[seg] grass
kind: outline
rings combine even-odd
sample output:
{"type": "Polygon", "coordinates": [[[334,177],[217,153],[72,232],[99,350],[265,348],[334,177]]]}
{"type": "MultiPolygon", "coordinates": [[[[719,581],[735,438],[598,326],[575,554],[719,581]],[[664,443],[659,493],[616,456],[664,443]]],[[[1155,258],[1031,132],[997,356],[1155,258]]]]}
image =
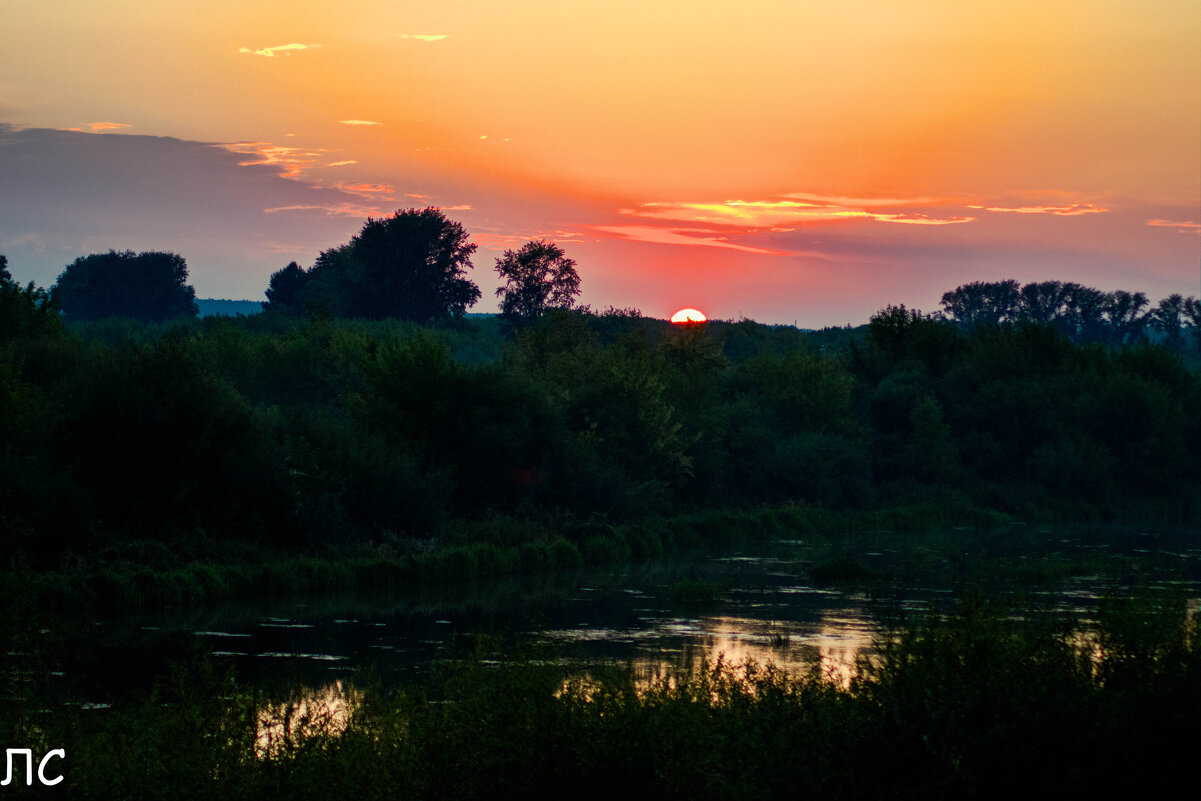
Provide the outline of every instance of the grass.
{"type": "Polygon", "coordinates": [[[240,686],[231,671],[202,658],[161,678],[154,690],[99,711],[49,706],[8,671],[0,731],[8,744],[33,747],[36,756],[53,747],[66,747],[65,782],[71,798],[343,798],[496,799],[553,796],[588,799],[621,797],[755,799],[829,795],[851,798],[1010,798],[1034,787],[1071,797],[1152,791],[1177,779],[1195,787],[1196,721],[1201,710],[1201,631],[1179,600],[1157,595],[1106,602],[1097,612],[1097,635],[1085,638],[1073,622],[1048,618],[1020,620],[985,596],[974,594],[948,615],[931,615],[888,633],[848,686],[815,672],[788,673],[762,664],[686,663],[648,677],[622,667],[582,669],[544,659],[498,664],[486,655],[444,663],[426,683],[384,691],[371,685],[274,697],[240,686]],[[264,748],[264,725],[275,725],[271,748],[264,748]]]}
{"type": "Polygon", "coordinates": [[[922,506],[884,511],[835,512],[815,507],[791,506],[709,510],[622,524],[561,520],[542,522],[507,518],[455,522],[435,541],[385,539],[380,545],[332,547],[310,554],[230,542],[229,547],[210,544],[205,554],[180,555],[157,543],[124,543],[105,553],[71,560],[60,569],[36,571],[15,560],[0,572],[0,581],[27,584],[42,609],[70,609],[100,604],[109,607],[186,607],[260,596],[436,584],[514,574],[576,569],[582,566],[618,564],[696,549],[730,548],[761,540],[809,538],[846,550],[843,541],[877,537],[883,532],[929,535],[953,524],[987,532],[1008,526],[1008,518],[980,510],[922,506]]]}

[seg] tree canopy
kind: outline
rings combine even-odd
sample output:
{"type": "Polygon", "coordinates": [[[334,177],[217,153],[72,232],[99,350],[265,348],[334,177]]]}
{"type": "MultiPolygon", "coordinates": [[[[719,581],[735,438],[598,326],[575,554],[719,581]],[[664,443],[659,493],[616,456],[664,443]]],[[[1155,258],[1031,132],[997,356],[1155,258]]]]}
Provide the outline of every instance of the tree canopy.
{"type": "Polygon", "coordinates": [[[303,304],[301,294],[304,289],[307,275],[297,262],[292,261],[285,268],[272,274],[269,280],[269,286],[266,292],[267,302],[263,304],[264,308],[280,309],[287,311],[303,311],[303,304]]]}
{"type": "Polygon", "coordinates": [[[368,218],[359,233],[348,243],[322,252],[311,270],[305,272],[294,263],[272,276],[267,307],[297,310],[302,307],[324,311],[335,316],[377,319],[396,318],[422,323],[461,315],[481,297],[478,287],[465,276],[473,266],[470,259],[476,248],[460,223],[450,220],[436,207],[421,209],[403,209],[386,218],[368,218]]]}
{"type": "Polygon", "coordinates": [[[188,273],[185,259],[178,254],[166,252],[110,252],[102,254],[93,254],[78,258],[61,273],[50,292],[67,321],[73,322],[96,320],[111,317],[126,317],[148,322],[157,322],[184,316],[195,317],[198,313],[194,290],[187,282],[188,273]]]}
{"type": "Polygon", "coordinates": [[[506,250],[501,258],[497,258],[495,269],[506,284],[496,290],[496,295],[502,298],[501,314],[510,319],[533,320],[550,308],[570,309],[580,291],[580,278],[575,268],[576,262],[566,256],[563,250],[556,244],[541,240],[527,242],[518,251],[506,250]]]}

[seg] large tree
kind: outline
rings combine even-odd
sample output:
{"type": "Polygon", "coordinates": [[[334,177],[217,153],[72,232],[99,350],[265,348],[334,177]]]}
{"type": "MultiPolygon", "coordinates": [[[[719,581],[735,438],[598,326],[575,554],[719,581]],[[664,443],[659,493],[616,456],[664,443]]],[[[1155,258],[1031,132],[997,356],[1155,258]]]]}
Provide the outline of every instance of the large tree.
{"type": "Polygon", "coordinates": [[[978,324],[996,325],[1017,320],[1022,301],[1018,281],[1011,279],[995,282],[974,282],[960,286],[942,296],[941,300],[945,313],[954,321],[969,328],[978,324]]]}
{"type": "Polygon", "coordinates": [[[146,252],[140,253],[111,251],[78,258],[65,268],[50,292],[66,320],[73,322],[94,320],[110,317],[125,317],[154,322],[198,314],[194,290],[187,282],[188,273],[185,260],[178,254],[166,252],[146,252]]]}
{"type": "Polygon", "coordinates": [[[284,268],[271,275],[266,293],[267,300],[263,305],[264,309],[271,309],[292,312],[303,311],[302,293],[307,283],[308,274],[293,260],[284,268]]]}
{"type": "Polygon", "coordinates": [[[478,287],[466,277],[466,270],[472,269],[471,256],[476,249],[460,223],[450,220],[437,208],[399,210],[388,218],[369,218],[360,231],[349,243],[323,252],[307,275],[301,295],[306,306],[321,308],[333,314],[378,319],[392,317],[424,323],[443,318],[460,316],[481,297],[478,287]]]}
{"type": "Polygon", "coordinates": [[[497,258],[495,269],[506,284],[496,290],[496,295],[502,298],[501,307],[502,315],[509,319],[527,321],[537,318],[545,311],[552,308],[570,309],[580,291],[580,278],[575,269],[576,263],[556,244],[541,240],[527,242],[518,251],[506,250],[501,258],[497,258]]]}

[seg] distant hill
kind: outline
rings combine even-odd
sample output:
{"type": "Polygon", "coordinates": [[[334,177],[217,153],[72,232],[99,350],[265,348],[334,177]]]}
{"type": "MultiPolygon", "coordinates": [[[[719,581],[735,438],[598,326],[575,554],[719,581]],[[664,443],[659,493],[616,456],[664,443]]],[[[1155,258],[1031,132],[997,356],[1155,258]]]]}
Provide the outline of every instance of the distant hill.
{"type": "Polygon", "coordinates": [[[196,299],[200,317],[221,316],[249,316],[260,313],[262,309],[261,301],[245,300],[217,299],[196,299]]]}

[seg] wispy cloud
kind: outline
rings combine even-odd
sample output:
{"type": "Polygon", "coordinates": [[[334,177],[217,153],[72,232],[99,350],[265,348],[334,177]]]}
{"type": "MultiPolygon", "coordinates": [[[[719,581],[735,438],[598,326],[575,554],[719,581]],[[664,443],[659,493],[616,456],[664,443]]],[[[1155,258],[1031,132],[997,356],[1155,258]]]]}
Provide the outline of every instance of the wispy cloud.
{"type": "Polygon", "coordinates": [[[601,237],[589,236],[577,231],[558,229],[548,231],[542,230],[511,233],[505,233],[495,228],[491,230],[473,234],[473,240],[483,248],[495,250],[518,248],[528,242],[538,240],[552,241],[563,244],[575,244],[604,241],[601,237]]]}
{"type": "Polygon", "coordinates": [[[334,186],[345,193],[356,195],[371,200],[391,200],[395,190],[392,185],[385,184],[353,183],[339,182],[334,186]]]}
{"type": "Polygon", "coordinates": [[[318,44],[289,43],[283,45],[254,49],[246,47],[241,47],[238,52],[241,54],[247,54],[268,57],[275,57],[278,52],[284,55],[290,55],[294,52],[307,50],[322,47],[318,44]]]}
{"type": "Polygon", "coordinates": [[[432,42],[444,40],[450,37],[446,34],[402,34],[399,38],[415,40],[426,42],[432,42]]]}
{"type": "Polygon", "coordinates": [[[263,209],[264,213],[271,214],[294,212],[318,211],[327,216],[339,216],[362,217],[384,214],[386,210],[381,207],[360,205],[347,202],[332,204],[297,204],[263,209]]]}
{"type": "Polygon", "coordinates": [[[1175,221],[1163,219],[1152,219],[1147,221],[1147,226],[1158,227],[1173,228],[1179,233],[1201,235],[1201,223],[1193,221],[1175,221]]]}
{"type": "Polygon", "coordinates": [[[876,213],[869,215],[871,219],[880,222],[917,225],[946,225],[973,222],[977,218],[970,216],[934,217],[919,213],[911,214],[893,214],[876,213]]]}
{"type": "Polygon", "coordinates": [[[971,205],[967,207],[991,212],[1025,214],[1049,214],[1059,216],[1076,216],[1108,212],[1108,209],[1101,208],[1092,203],[1073,203],[1059,206],[1043,205],[1012,207],[1003,207],[976,205],[971,205]]]}
{"type": "Polygon", "coordinates": [[[360,163],[356,160],[350,159],[352,160],[343,160],[330,163],[324,166],[329,167],[337,167],[357,164],[360,163]]]}
{"type": "Polygon", "coordinates": [[[469,204],[462,204],[458,205],[448,206],[441,207],[443,211],[465,211],[472,210],[472,206],[469,204]]]}
{"type": "Polygon", "coordinates": [[[782,197],[810,202],[811,204],[823,206],[835,206],[851,208],[895,207],[940,205],[949,201],[930,197],[906,198],[856,198],[845,196],[827,196],[810,193],[798,192],[785,193],[782,197]]]}
{"type": "Polygon", "coordinates": [[[616,235],[621,239],[659,244],[712,247],[723,248],[749,253],[765,255],[787,255],[787,251],[783,251],[744,245],[731,241],[718,231],[701,228],[669,228],[645,225],[626,225],[624,226],[588,226],[592,229],[616,235]]]}
{"type": "Polygon", "coordinates": [[[832,198],[797,193],[773,200],[730,200],[719,202],[656,202],[643,204],[635,209],[623,209],[622,214],[661,220],[731,225],[754,230],[778,230],[798,225],[859,219],[890,223],[933,225],[959,224],[974,221],[974,217],[961,215],[942,217],[924,213],[868,210],[874,208],[920,205],[931,199],[903,200],[832,198]]]}
{"type": "Polygon", "coordinates": [[[240,142],[215,145],[217,147],[239,155],[251,156],[249,160],[239,162],[239,166],[278,166],[282,177],[296,179],[304,177],[306,171],[317,164],[326,151],[321,149],[316,150],[277,145],[265,142],[240,142]]]}
{"type": "Polygon", "coordinates": [[[355,126],[378,126],[384,124],[380,122],[371,120],[355,119],[339,120],[340,124],[355,126]]]}
{"type": "Polygon", "coordinates": [[[93,122],[88,124],[88,128],[94,132],[99,131],[125,129],[133,127],[131,124],[118,123],[114,122],[100,121],[102,122],[93,122]]]}

